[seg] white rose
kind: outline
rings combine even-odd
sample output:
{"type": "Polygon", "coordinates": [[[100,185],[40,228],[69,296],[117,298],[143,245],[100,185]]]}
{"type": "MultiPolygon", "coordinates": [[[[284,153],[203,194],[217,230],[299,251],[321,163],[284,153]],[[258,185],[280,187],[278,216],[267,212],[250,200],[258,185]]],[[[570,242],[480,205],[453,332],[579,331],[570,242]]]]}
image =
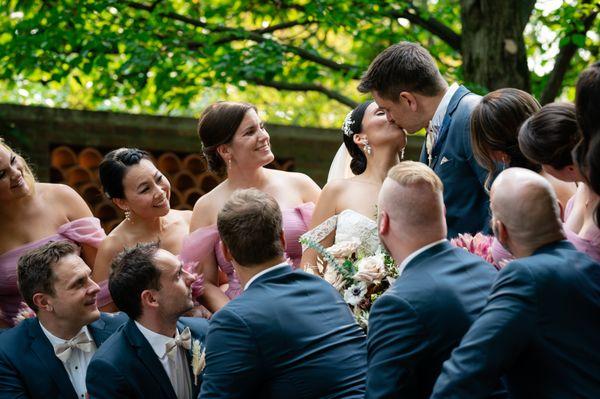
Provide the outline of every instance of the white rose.
{"type": "Polygon", "coordinates": [[[384,257],[381,253],[373,256],[362,258],[358,263],[357,267],[358,271],[354,276],[354,279],[358,281],[362,281],[368,284],[376,284],[381,282],[385,276],[386,271],[385,270],[384,257]]]}

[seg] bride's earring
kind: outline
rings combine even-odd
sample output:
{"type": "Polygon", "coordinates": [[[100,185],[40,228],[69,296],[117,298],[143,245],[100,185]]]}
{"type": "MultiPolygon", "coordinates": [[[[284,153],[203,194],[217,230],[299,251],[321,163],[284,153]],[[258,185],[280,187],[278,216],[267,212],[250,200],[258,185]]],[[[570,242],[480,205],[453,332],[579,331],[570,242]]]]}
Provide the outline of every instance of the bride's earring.
{"type": "Polygon", "coordinates": [[[364,147],[365,152],[369,155],[371,155],[372,151],[372,149],[368,142],[368,141],[365,137],[362,141],[362,143],[364,147]]]}

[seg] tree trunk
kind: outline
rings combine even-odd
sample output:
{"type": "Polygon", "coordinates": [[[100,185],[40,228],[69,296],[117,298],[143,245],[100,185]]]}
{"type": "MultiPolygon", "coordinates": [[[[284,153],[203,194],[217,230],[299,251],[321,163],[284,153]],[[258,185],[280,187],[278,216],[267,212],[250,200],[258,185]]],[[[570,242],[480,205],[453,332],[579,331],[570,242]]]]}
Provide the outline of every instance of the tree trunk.
{"type": "Polygon", "coordinates": [[[464,80],[467,84],[474,85],[489,91],[505,87],[512,87],[530,91],[530,81],[523,32],[528,21],[536,0],[461,0],[462,42],[462,53],[464,80]]]}

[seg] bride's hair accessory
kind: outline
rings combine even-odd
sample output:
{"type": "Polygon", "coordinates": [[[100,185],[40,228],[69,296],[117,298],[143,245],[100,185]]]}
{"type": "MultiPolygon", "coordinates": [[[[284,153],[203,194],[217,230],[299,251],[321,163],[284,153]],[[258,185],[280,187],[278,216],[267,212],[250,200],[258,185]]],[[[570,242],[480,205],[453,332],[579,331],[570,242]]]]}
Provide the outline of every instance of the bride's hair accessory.
{"type": "Polygon", "coordinates": [[[343,134],[349,137],[361,132],[362,128],[362,122],[365,112],[368,106],[374,101],[370,100],[360,104],[354,109],[348,113],[344,121],[342,128],[343,134]]]}

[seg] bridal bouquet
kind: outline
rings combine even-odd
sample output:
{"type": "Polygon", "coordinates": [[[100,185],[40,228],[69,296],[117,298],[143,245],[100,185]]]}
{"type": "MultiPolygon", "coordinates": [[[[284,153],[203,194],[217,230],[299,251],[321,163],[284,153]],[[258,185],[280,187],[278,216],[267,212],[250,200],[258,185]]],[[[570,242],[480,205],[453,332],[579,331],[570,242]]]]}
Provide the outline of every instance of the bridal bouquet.
{"type": "Polygon", "coordinates": [[[351,309],[358,323],[363,329],[367,329],[369,313],[372,303],[388,289],[398,276],[397,268],[392,258],[380,249],[374,254],[366,254],[359,250],[362,242],[357,238],[337,243],[331,247],[325,248],[321,245],[309,239],[301,238],[301,243],[306,246],[315,250],[321,255],[322,259],[318,259],[316,269],[312,268],[308,270],[319,274],[328,282],[341,293],[345,301],[351,309]]]}

